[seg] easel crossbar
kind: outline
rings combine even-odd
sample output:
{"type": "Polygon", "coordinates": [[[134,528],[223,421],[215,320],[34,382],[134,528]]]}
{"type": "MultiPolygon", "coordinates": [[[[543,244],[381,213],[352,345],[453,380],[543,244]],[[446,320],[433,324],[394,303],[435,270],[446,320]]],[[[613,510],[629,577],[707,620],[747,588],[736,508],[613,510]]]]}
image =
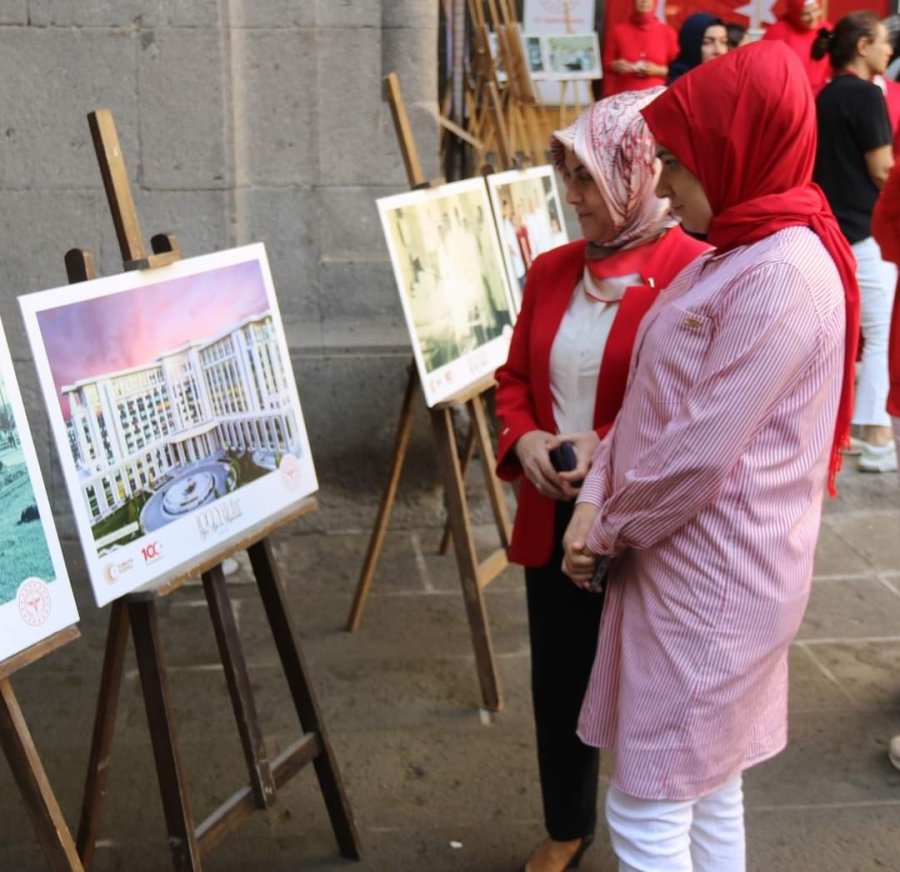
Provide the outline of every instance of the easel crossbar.
{"type": "MultiPolygon", "coordinates": [[[[245,819],[259,809],[252,786],[248,785],[238,791],[197,827],[196,837],[203,855],[207,854],[213,850],[245,819]]],[[[276,758],[272,766],[272,775],[276,788],[280,788],[290,781],[302,768],[313,761],[323,751],[318,735],[311,733],[305,735],[294,743],[276,758]]]]}

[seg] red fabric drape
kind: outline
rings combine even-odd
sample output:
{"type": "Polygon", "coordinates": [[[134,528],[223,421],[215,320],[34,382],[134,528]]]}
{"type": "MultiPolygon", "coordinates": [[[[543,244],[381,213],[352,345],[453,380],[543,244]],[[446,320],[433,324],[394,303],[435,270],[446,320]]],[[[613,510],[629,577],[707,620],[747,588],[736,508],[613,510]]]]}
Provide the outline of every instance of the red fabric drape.
{"type": "Polygon", "coordinates": [[[807,85],[802,64],[784,43],[764,41],[745,47],[691,71],[642,111],[658,142],[664,144],[701,183],[714,213],[707,240],[720,251],[751,243],[789,226],[808,226],[817,234],[833,258],[845,289],[847,330],[844,375],[829,469],[829,489],[834,493],[834,478],[840,466],[841,449],[848,442],[852,409],[854,373],[859,326],[859,295],[853,255],[821,190],[811,182],[816,150],[816,117],[811,89],[807,85]]]}

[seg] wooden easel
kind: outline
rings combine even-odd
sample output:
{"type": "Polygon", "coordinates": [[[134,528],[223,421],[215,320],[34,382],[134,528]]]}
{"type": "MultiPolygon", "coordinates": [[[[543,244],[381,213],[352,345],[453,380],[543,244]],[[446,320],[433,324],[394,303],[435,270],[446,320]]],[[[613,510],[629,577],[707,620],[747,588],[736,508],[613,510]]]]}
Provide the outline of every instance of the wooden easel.
{"type": "MultiPolygon", "coordinates": [[[[112,605],[77,842],[78,852],[86,869],[93,859],[109,769],[109,761],[129,630],[133,638],[175,872],[201,871],[201,858],[213,849],[253,811],[267,809],[276,801],[277,791],[306,765],[313,763],[341,854],[352,859],[360,859],[359,837],[286,604],[282,582],[277,573],[268,538],[272,532],[317,508],[316,500],[309,497],[223,546],[221,552],[204,562],[115,601],[112,605]],[[232,702],[250,781],[195,828],[188,789],[183,769],[158,626],[157,603],[200,573],[232,702]],[[246,549],[302,730],[300,737],[275,759],[270,762],[262,736],[251,685],[221,563],[228,555],[246,549]]],[[[91,132],[117,234],[125,269],[148,269],[179,259],[178,245],[172,236],[158,235],[152,239],[153,254],[146,253],[112,114],[106,109],[88,114],[91,132]]],[[[75,249],[65,255],[70,283],[95,277],[89,253],[75,249]]]]}
{"type": "Polygon", "coordinates": [[[52,635],[0,663],[0,742],[37,834],[39,843],[51,872],[83,872],[83,867],[71,835],[49,782],[11,684],[12,675],[80,636],[79,629],[74,625],[52,635]]]}
{"type": "MultiPolygon", "coordinates": [[[[428,409],[445,492],[449,526],[454,544],[484,706],[493,713],[502,709],[502,699],[492,647],[489,623],[483,595],[484,588],[509,564],[506,551],[510,540],[511,527],[499,481],[494,473],[495,458],[485,412],[484,395],[493,385],[493,379],[486,379],[448,400],[428,409]],[[489,498],[502,546],[479,563],[466,496],[464,473],[460,460],[451,409],[462,405],[466,407],[471,417],[474,439],[478,447],[489,498]]],[[[411,431],[413,402],[421,386],[414,361],[410,366],[395,438],[388,480],[381,500],[348,619],[347,629],[352,632],[359,628],[394,504],[411,431]]],[[[424,178],[396,75],[391,73],[386,79],[387,93],[404,162],[412,189],[430,185],[424,178]]]]}

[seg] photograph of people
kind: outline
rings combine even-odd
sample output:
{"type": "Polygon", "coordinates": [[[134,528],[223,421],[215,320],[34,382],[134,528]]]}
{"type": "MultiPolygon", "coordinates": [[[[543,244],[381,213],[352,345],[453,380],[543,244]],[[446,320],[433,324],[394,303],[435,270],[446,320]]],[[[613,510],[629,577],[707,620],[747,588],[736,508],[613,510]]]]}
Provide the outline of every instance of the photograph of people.
{"type": "Polygon", "coordinates": [[[785,44],[773,41],[749,45],[688,73],[642,111],[660,149],[663,168],[656,193],[668,197],[685,231],[704,235],[714,249],[680,272],[647,314],[638,333],[626,395],[615,423],[595,454],[565,539],[565,570],[582,590],[603,581],[605,601],[596,656],[577,731],[587,745],[612,750],[612,770],[605,810],[619,869],[668,872],[742,872],[746,868],[742,773],[783,750],[787,742],[788,654],[809,598],[824,491],[833,484],[849,434],[859,314],[852,254],[820,190],[811,183],[817,137],[812,92],[799,59],[785,44]]]}
{"type": "Polygon", "coordinates": [[[660,289],[707,246],[687,236],[668,214],[668,203],[654,195],[657,173],[654,142],[639,110],[663,90],[622,93],[594,104],[571,126],[554,134],[552,154],[566,187],[566,200],[576,212],[584,238],[538,256],[528,273],[523,301],[506,364],[497,371],[496,410],[499,419],[498,474],[507,480],[521,480],[509,558],[525,567],[532,665],[532,686],[541,788],[548,838],[540,844],[527,864],[528,872],[557,872],[578,859],[594,837],[599,754],[574,734],[596,644],[603,599],[575,588],[561,572],[561,537],[571,513],[578,482],[583,477],[594,449],[614,421],[624,389],[632,343],[641,318],[660,289]],[[549,453],[567,440],[573,444],[578,464],[573,471],[556,473],[549,453]]]}

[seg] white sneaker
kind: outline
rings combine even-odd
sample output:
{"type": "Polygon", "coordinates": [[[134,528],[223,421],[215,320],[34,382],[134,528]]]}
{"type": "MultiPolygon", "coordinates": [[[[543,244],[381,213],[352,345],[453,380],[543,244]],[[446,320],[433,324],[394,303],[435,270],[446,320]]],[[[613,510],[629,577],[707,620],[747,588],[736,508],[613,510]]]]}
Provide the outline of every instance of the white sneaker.
{"type": "Polygon", "coordinates": [[[849,446],[842,451],[847,456],[860,456],[863,452],[863,447],[866,443],[861,439],[851,435],[849,442],[849,446]]]}
{"type": "Polygon", "coordinates": [[[862,442],[862,449],[857,464],[858,469],[863,472],[880,473],[897,471],[898,467],[895,442],[891,441],[882,446],[876,446],[866,442],[862,442]]]}
{"type": "Polygon", "coordinates": [[[900,735],[896,735],[890,740],[888,752],[889,759],[891,763],[895,768],[900,769],[900,735]]]}

